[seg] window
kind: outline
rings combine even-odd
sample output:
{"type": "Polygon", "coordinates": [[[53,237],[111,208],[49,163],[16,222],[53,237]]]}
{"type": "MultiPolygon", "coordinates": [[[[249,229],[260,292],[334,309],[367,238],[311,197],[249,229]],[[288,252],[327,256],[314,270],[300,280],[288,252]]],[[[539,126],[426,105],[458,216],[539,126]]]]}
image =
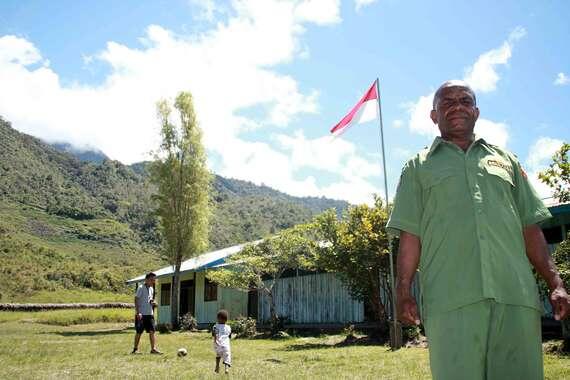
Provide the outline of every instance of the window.
{"type": "Polygon", "coordinates": [[[171,297],[171,286],[170,282],[165,284],[161,284],[161,288],[160,303],[161,306],[168,306],[170,305],[171,297]]]}
{"type": "Polygon", "coordinates": [[[205,302],[210,301],[216,301],[217,299],[217,284],[213,282],[212,282],[206,278],[205,280],[204,293],[204,300],[205,302]]]}

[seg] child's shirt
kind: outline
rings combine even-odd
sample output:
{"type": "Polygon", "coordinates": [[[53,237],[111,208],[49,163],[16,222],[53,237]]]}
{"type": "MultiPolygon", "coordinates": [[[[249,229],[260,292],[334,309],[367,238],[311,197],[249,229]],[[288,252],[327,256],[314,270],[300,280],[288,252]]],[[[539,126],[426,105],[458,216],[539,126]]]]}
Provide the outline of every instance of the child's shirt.
{"type": "Polygon", "coordinates": [[[216,345],[225,348],[230,348],[230,343],[231,327],[226,324],[216,323],[213,328],[212,334],[216,339],[216,345]]]}

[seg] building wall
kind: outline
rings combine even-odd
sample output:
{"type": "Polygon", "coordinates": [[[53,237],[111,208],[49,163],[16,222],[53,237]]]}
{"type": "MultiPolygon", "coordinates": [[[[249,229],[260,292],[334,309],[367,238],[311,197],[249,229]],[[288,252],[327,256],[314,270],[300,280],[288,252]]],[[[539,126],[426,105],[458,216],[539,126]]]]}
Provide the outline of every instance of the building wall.
{"type": "MultiPolygon", "coordinates": [[[[247,293],[233,289],[218,287],[217,301],[204,302],[204,295],[205,272],[197,272],[195,279],[195,316],[199,324],[207,324],[216,322],[216,316],[219,309],[226,309],[229,313],[231,319],[235,319],[239,316],[247,316],[247,293]]],[[[161,296],[160,291],[162,284],[171,283],[173,277],[167,277],[157,280],[156,288],[157,294],[155,298],[159,303],[157,323],[170,323],[171,313],[171,307],[160,305],[161,296]]],[[[182,274],[180,281],[189,280],[194,278],[194,272],[182,274]]]]}
{"type": "MultiPolygon", "coordinates": [[[[334,273],[319,273],[279,279],[275,286],[274,291],[276,305],[278,314],[289,318],[291,322],[296,324],[311,323],[339,323],[364,322],[364,306],[362,302],[353,299],[334,273]]],[[[259,292],[258,321],[266,321],[270,319],[269,301],[267,295],[259,292]]]]}
{"type": "Polygon", "coordinates": [[[248,298],[246,292],[240,291],[233,289],[218,287],[217,301],[204,302],[204,294],[205,272],[198,272],[196,275],[196,317],[199,323],[215,323],[217,313],[220,309],[224,309],[228,311],[231,320],[241,316],[247,316],[247,302],[248,298]]]}

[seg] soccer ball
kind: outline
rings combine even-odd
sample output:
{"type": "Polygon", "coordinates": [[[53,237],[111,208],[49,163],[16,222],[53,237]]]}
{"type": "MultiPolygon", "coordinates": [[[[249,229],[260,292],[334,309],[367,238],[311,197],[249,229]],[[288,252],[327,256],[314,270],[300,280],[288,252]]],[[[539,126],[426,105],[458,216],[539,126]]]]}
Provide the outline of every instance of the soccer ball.
{"type": "Polygon", "coordinates": [[[177,352],[178,357],[182,357],[186,356],[188,352],[187,353],[187,349],[183,348],[179,348],[177,352]]]}

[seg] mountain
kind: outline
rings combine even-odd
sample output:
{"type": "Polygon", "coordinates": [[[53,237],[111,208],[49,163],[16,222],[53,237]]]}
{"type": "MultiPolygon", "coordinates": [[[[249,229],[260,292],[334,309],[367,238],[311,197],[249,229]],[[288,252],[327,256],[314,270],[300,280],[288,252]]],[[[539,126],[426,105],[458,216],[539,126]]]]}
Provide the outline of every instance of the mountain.
{"type": "MultiPolygon", "coordinates": [[[[2,263],[0,272],[12,280],[0,283],[0,298],[12,297],[16,294],[31,294],[40,290],[86,288],[100,290],[125,291],[123,283],[126,278],[165,264],[159,254],[160,242],[152,198],[154,187],[149,181],[148,163],[139,163],[128,166],[108,159],[102,161],[84,160],[73,147],[51,146],[34,137],[17,132],[8,122],[0,118],[0,259],[2,263]]],[[[210,249],[221,248],[257,239],[311,219],[315,215],[329,208],[335,208],[339,214],[349,206],[346,202],[314,197],[293,197],[265,186],[258,186],[249,182],[215,176],[212,195],[213,214],[211,222],[210,249]]]]}
{"type": "Polygon", "coordinates": [[[62,142],[49,144],[59,151],[71,154],[81,161],[91,162],[100,164],[104,161],[109,159],[103,152],[97,149],[89,148],[91,149],[80,149],[68,143],[62,142]]]}

